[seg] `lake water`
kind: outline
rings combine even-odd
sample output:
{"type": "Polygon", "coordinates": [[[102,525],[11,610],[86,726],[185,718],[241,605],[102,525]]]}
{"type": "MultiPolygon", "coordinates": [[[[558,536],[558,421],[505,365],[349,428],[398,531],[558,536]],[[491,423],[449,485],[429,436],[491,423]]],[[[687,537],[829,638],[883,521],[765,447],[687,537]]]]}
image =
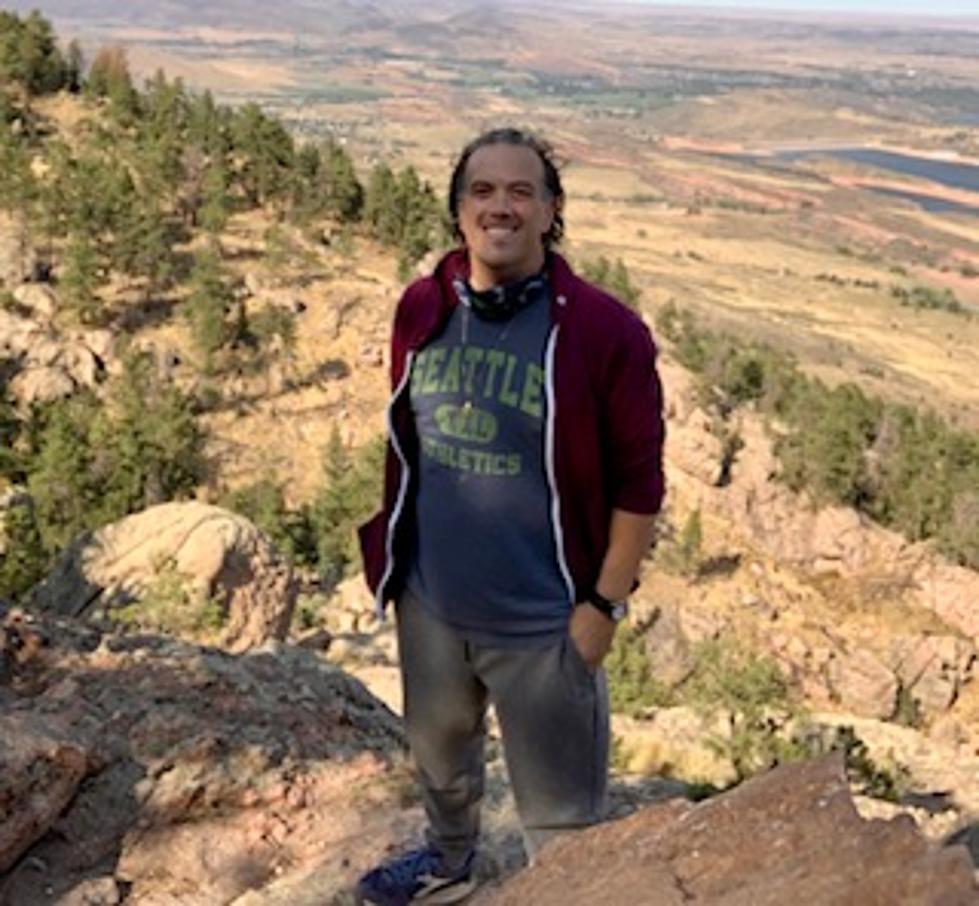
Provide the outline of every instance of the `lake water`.
{"type": "Polygon", "coordinates": [[[877,149],[845,147],[821,149],[796,149],[777,152],[775,158],[788,162],[813,157],[832,157],[929,180],[946,186],[979,192],[979,166],[947,160],[939,160],[877,149]]]}
{"type": "MultiPolygon", "coordinates": [[[[789,163],[816,157],[831,157],[928,180],[945,186],[979,193],[979,165],[929,158],[870,148],[850,147],[832,148],[788,149],[770,155],[736,154],[723,156],[763,166],[774,161],[789,163]]],[[[979,217],[979,206],[937,198],[923,193],[896,189],[874,188],[877,193],[907,199],[925,210],[936,213],[961,213],[979,217]]]]}
{"type": "Polygon", "coordinates": [[[915,192],[878,187],[872,189],[879,194],[902,198],[916,204],[924,210],[933,213],[962,213],[974,216],[979,216],[979,207],[915,192]]]}

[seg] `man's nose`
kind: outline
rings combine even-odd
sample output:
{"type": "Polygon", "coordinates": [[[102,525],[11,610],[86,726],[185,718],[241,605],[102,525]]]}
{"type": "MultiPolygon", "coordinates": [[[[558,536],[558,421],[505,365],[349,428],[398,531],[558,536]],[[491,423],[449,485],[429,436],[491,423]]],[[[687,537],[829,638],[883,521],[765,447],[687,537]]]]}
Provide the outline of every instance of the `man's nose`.
{"type": "Polygon", "coordinates": [[[509,213],[512,208],[512,200],[509,194],[504,188],[500,188],[492,193],[490,207],[492,211],[496,212],[509,213]]]}

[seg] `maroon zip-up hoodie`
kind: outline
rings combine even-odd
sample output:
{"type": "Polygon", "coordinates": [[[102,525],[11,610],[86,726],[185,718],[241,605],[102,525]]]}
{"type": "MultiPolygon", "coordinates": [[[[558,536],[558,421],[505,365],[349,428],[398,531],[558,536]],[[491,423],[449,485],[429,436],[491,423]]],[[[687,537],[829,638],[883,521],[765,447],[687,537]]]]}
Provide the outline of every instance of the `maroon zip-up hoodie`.
{"type": "MultiPolygon", "coordinates": [[[[656,350],[649,331],[639,317],[608,294],[576,276],[561,255],[549,251],[546,263],[552,290],[550,330],[545,363],[545,384],[548,397],[545,459],[559,565],[572,601],[583,601],[596,583],[606,551],[612,508],[643,514],[659,512],[664,494],[662,388],[655,367],[656,350]]],[[[359,530],[366,580],[376,598],[379,611],[402,590],[409,536],[415,524],[413,509],[418,443],[407,390],[411,356],[439,334],[458,301],[451,282],[468,276],[467,252],[460,248],[444,257],[431,275],[409,285],[396,310],[391,347],[391,380],[393,395],[388,408],[389,433],[382,509],[359,530]]]]}

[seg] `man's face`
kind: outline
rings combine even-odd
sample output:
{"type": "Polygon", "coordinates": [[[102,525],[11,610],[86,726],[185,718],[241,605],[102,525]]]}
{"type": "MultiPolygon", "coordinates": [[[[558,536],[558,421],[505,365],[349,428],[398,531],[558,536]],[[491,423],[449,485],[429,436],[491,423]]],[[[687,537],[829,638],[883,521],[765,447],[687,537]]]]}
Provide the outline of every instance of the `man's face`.
{"type": "Polygon", "coordinates": [[[471,270],[470,281],[475,289],[483,289],[520,279],[537,272],[544,264],[543,237],[551,227],[555,213],[555,204],[544,184],[544,165],[533,149],[520,145],[494,144],[478,148],[469,159],[458,207],[459,228],[468,250],[471,270]]]}

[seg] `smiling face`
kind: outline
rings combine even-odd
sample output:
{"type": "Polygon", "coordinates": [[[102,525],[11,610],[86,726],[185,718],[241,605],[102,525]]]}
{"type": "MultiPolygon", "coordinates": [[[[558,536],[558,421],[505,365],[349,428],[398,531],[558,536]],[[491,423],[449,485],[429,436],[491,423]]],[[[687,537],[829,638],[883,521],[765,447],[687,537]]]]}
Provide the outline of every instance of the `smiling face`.
{"type": "Polygon", "coordinates": [[[533,274],[542,268],[545,256],[544,236],[550,228],[555,214],[555,203],[545,185],[544,166],[536,151],[526,146],[501,143],[481,146],[469,158],[458,203],[458,225],[469,255],[471,284],[477,291],[511,282],[533,274]]]}

